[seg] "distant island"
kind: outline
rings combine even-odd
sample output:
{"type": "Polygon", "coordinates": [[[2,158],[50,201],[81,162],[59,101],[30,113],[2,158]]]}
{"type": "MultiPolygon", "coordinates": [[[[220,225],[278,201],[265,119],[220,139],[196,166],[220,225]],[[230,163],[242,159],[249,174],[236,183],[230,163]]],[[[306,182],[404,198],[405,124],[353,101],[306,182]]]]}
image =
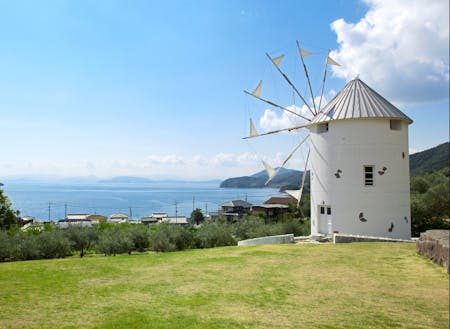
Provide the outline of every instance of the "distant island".
{"type": "Polygon", "coordinates": [[[131,176],[130,176],[119,176],[108,179],[100,180],[99,179],[98,183],[115,183],[130,184],[134,184],[151,183],[155,181],[147,178],[131,176]]]}
{"type": "MultiPolygon", "coordinates": [[[[266,171],[264,170],[250,176],[245,176],[229,178],[221,182],[220,187],[223,188],[265,188],[263,187],[277,188],[283,191],[287,189],[299,189],[303,171],[282,168],[278,174],[266,187],[265,183],[268,178],[266,171]]],[[[413,176],[424,174],[449,166],[449,153],[450,145],[448,141],[435,147],[410,155],[410,175],[413,176]]],[[[309,191],[309,187],[310,181],[309,172],[308,170],[305,182],[305,191],[309,191]]]]}

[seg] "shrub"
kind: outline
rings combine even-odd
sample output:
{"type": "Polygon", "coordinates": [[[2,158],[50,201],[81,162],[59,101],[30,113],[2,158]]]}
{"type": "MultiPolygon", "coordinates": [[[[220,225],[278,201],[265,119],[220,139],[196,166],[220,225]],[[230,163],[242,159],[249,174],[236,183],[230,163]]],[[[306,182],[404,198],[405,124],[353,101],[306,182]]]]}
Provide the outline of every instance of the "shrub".
{"type": "Polygon", "coordinates": [[[91,227],[85,227],[77,225],[72,225],[64,231],[67,237],[71,243],[72,250],[76,251],[80,251],[80,257],[83,257],[86,250],[88,250],[93,243],[98,239],[98,229],[91,227]]]}
{"type": "Polygon", "coordinates": [[[140,251],[138,252],[142,252],[144,251],[150,247],[150,242],[149,233],[147,227],[133,227],[128,230],[131,239],[133,244],[133,250],[140,251]]]}
{"type": "Polygon", "coordinates": [[[8,230],[10,228],[18,223],[18,219],[17,216],[19,215],[19,211],[15,211],[12,209],[12,205],[10,200],[9,199],[4,193],[2,189],[0,187],[0,229],[8,230]]]}
{"type": "Polygon", "coordinates": [[[448,168],[421,176],[411,178],[411,230],[412,236],[419,236],[421,232],[431,229],[450,229],[449,215],[449,193],[448,193],[450,181],[450,172],[448,168]]]}
{"type": "Polygon", "coordinates": [[[212,223],[208,224],[204,223],[203,225],[199,227],[195,233],[196,247],[201,248],[210,248],[214,247],[223,246],[235,245],[236,243],[231,233],[230,226],[226,224],[216,223],[212,223]]]}
{"type": "Polygon", "coordinates": [[[232,224],[232,232],[234,236],[238,240],[243,240],[253,238],[258,236],[258,233],[256,233],[260,227],[265,225],[264,219],[259,217],[251,216],[246,216],[241,220],[232,224]]]}
{"type": "Polygon", "coordinates": [[[103,231],[100,236],[97,245],[97,250],[107,255],[114,255],[122,253],[131,253],[134,245],[131,235],[128,231],[122,230],[118,227],[114,227],[103,231]]]}
{"type": "Polygon", "coordinates": [[[170,251],[185,250],[193,245],[193,235],[190,231],[185,228],[178,225],[168,224],[162,224],[158,225],[156,229],[151,233],[151,246],[152,250],[157,251],[170,251]]]}
{"type": "Polygon", "coordinates": [[[10,235],[8,234],[4,231],[0,230],[0,262],[4,262],[10,260],[11,260],[11,249],[12,247],[10,235]]]}
{"type": "Polygon", "coordinates": [[[70,242],[66,235],[58,229],[53,230],[41,232],[37,237],[39,253],[39,258],[62,258],[69,254],[70,250],[70,242]]]}
{"type": "Polygon", "coordinates": [[[30,260],[39,259],[40,255],[38,239],[37,235],[18,232],[11,236],[13,245],[12,252],[12,259],[17,260],[30,260]]]}
{"type": "Polygon", "coordinates": [[[297,220],[299,219],[293,219],[291,220],[287,220],[281,223],[281,230],[282,234],[289,234],[291,233],[295,235],[293,236],[300,236],[309,235],[310,228],[309,225],[309,221],[303,219],[297,220]]]}

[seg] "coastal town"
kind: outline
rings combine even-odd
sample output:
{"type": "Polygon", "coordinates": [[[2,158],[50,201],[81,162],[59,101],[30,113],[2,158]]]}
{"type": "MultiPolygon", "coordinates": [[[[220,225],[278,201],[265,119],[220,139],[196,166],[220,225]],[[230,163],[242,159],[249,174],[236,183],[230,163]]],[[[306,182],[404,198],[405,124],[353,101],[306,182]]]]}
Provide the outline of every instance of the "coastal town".
{"type": "MultiPolygon", "coordinates": [[[[122,224],[128,223],[129,224],[143,225],[148,226],[163,223],[177,225],[187,225],[190,221],[189,217],[182,215],[178,215],[172,216],[167,213],[161,212],[155,212],[150,215],[136,219],[129,214],[118,212],[107,216],[100,214],[78,213],[69,213],[62,219],[56,220],[38,221],[34,216],[25,216],[19,217],[19,223],[23,231],[39,228],[46,224],[51,224],[56,225],[60,228],[67,228],[73,225],[88,227],[101,223],[122,224]]],[[[234,222],[241,219],[247,215],[263,216],[267,218],[274,218],[288,211],[290,204],[296,203],[295,199],[291,197],[272,197],[259,205],[255,205],[243,200],[236,200],[228,201],[220,205],[219,211],[204,214],[205,221],[212,222],[220,218],[230,222],[234,222]]]]}

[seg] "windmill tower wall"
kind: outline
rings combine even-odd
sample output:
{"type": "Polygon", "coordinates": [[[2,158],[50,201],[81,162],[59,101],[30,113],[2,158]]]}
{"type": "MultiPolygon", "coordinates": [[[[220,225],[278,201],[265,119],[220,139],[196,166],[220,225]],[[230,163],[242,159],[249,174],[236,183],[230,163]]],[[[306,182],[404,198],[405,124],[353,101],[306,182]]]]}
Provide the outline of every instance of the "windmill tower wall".
{"type": "MultiPolygon", "coordinates": [[[[329,112],[320,118],[315,118],[310,128],[311,172],[311,231],[313,235],[320,233],[327,234],[336,233],[408,239],[411,237],[410,220],[409,165],[408,146],[408,126],[411,122],[410,118],[397,116],[392,119],[392,114],[356,118],[353,113],[352,117],[340,119],[333,118],[333,113],[329,112]]],[[[339,104],[335,103],[327,107],[335,110],[339,109],[339,104]]]]}

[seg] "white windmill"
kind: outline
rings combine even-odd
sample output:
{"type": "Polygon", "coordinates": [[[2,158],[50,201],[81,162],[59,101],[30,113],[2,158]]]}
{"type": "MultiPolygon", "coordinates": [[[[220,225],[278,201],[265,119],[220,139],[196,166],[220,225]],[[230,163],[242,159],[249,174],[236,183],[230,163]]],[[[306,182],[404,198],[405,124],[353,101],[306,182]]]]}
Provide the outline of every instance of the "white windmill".
{"type": "Polygon", "coordinates": [[[410,239],[410,216],[408,126],[412,120],[358,78],[351,81],[325,106],[321,108],[328,65],[340,65],[327,55],[319,102],[316,106],[307,69],[303,58],[311,53],[301,49],[297,41],[297,47],[307,80],[312,101],[310,106],[284,72],[279,68],[284,55],[274,58],[267,55],[275,67],[304,103],[310,112],[308,117],[261,97],[262,80],[254,91],[245,93],[274,107],[305,119],[305,124],[259,134],[250,119],[250,134],[247,138],[253,138],[288,131],[305,129],[310,132],[294,149],[278,168],[274,169],[263,161],[269,178],[266,184],[275,177],[280,168],[284,167],[300,147],[309,147],[301,184],[298,190],[286,191],[297,199],[299,203],[302,196],[307,168],[311,171],[311,234],[315,235],[336,233],[371,236],[410,239]]]}

